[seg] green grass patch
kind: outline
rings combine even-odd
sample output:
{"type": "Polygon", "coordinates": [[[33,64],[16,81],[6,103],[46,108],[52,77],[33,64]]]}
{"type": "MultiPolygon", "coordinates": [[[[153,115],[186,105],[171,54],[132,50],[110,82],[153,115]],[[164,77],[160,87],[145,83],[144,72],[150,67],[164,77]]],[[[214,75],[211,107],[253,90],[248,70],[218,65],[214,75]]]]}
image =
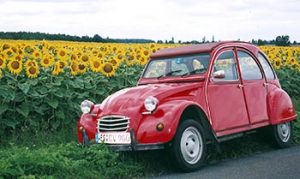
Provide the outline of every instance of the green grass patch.
{"type": "Polygon", "coordinates": [[[78,145],[75,142],[57,145],[50,145],[42,147],[29,147],[14,145],[12,145],[8,148],[4,148],[0,149],[0,155],[1,161],[0,166],[1,176],[6,178],[21,177],[25,177],[27,176],[41,178],[45,177],[62,178],[118,178],[137,177],[141,175],[143,167],[139,166],[132,162],[120,160],[118,153],[112,152],[102,145],[93,145],[88,148],[84,148],[78,145]]]}

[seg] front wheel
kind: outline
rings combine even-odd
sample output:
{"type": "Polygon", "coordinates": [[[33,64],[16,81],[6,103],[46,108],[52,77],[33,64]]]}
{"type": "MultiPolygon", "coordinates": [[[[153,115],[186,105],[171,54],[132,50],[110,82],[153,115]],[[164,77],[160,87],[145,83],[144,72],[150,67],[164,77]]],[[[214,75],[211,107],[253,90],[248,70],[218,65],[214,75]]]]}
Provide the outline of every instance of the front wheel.
{"type": "Polygon", "coordinates": [[[287,122],[283,123],[272,126],[272,135],[273,141],[276,147],[282,148],[286,148],[286,147],[290,146],[292,138],[292,133],[293,135],[292,128],[292,123],[290,122],[287,122]]]}
{"type": "Polygon", "coordinates": [[[194,120],[184,120],[179,126],[176,133],[173,143],[172,148],[172,152],[175,162],[180,169],[186,172],[190,172],[199,169],[204,163],[207,154],[206,143],[206,142],[203,130],[200,124],[194,120]]]}

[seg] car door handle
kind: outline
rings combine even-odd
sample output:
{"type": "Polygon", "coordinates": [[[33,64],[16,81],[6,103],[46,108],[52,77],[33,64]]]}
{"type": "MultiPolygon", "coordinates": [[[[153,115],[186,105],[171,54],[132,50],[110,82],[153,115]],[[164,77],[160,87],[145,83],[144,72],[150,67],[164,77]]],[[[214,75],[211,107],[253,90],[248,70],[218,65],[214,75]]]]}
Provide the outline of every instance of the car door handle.
{"type": "Polygon", "coordinates": [[[270,84],[267,83],[263,83],[263,86],[266,87],[270,84]]]}
{"type": "Polygon", "coordinates": [[[236,87],[241,88],[245,87],[241,84],[240,84],[236,87]]]}

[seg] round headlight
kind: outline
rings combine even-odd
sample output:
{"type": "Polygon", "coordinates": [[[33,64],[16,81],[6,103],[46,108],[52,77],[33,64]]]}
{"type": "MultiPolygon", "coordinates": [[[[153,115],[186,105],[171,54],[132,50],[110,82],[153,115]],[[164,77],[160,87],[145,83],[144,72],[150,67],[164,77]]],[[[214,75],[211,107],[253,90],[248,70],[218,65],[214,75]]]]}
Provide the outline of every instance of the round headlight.
{"type": "Polygon", "coordinates": [[[86,114],[87,113],[91,112],[92,108],[94,105],[94,103],[88,100],[84,100],[81,104],[81,107],[80,105],[82,113],[86,114]]]}
{"type": "Polygon", "coordinates": [[[149,111],[150,112],[154,111],[156,108],[158,103],[158,99],[152,96],[150,96],[146,98],[144,102],[145,109],[149,111]]]}

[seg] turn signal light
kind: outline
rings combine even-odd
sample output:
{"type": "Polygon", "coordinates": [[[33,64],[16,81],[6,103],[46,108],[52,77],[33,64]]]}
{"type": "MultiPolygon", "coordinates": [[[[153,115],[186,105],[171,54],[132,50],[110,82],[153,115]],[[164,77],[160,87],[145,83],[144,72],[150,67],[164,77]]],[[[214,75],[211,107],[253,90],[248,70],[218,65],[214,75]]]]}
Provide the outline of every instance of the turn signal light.
{"type": "Polygon", "coordinates": [[[156,127],[157,131],[162,131],[164,128],[164,124],[162,123],[158,123],[156,127]]]}

